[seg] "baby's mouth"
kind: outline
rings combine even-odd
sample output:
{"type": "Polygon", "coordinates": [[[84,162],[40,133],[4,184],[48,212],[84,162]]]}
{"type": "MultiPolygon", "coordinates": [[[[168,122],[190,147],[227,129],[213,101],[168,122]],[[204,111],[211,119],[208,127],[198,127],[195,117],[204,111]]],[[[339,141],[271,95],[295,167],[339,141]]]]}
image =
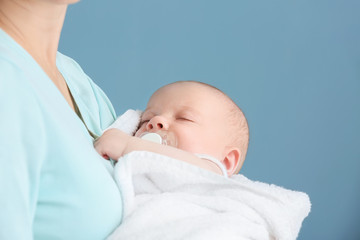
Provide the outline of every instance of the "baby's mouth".
{"type": "Polygon", "coordinates": [[[145,140],[146,140],[161,144],[174,147],[177,147],[177,140],[175,134],[171,132],[159,130],[160,131],[154,132],[146,132],[142,133],[139,137],[145,140]]]}

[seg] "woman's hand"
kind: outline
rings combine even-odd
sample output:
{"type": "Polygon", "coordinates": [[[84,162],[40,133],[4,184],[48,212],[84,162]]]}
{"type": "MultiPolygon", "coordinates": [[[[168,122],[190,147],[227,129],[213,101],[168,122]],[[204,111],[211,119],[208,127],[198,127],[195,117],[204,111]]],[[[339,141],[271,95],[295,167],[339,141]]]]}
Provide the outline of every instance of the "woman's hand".
{"type": "Polygon", "coordinates": [[[131,138],[133,138],[133,137],[117,129],[110,129],[106,131],[105,131],[102,136],[101,136],[94,142],[94,146],[97,152],[106,159],[112,159],[117,161],[118,159],[126,153],[125,151],[131,138]]]}

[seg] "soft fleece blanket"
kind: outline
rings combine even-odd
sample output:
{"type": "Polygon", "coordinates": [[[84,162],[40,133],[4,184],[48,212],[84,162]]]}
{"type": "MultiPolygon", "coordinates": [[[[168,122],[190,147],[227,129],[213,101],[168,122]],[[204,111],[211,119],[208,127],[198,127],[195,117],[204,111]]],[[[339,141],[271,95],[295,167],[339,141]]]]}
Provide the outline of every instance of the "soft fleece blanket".
{"type": "Polygon", "coordinates": [[[310,211],[310,202],[308,197],[305,193],[288,190],[278,186],[252,181],[242,175],[238,175],[227,178],[178,160],[154,153],[141,151],[130,153],[119,159],[114,170],[114,175],[123,197],[124,217],[122,224],[113,232],[109,239],[174,240],[213,240],[224,239],[228,240],[235,239],[268,239],[289,240],[296,239],[304,219],[310,211]]]}

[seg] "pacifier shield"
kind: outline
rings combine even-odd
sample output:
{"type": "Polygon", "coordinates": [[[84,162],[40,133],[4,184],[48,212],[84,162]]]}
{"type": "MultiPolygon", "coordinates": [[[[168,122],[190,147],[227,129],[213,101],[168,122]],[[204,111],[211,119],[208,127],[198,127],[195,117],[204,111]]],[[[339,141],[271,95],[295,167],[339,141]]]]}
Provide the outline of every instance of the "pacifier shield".
{"type": "Polygon", "coordinates": [[[139,137],[142,139],[146,140],[160,144],[162,144],[163,141],[161,136],[160,135],[156,133],[151,133],[147,132],[143,134],[139,137]]]}
{"type": "Polygon", "coordinates": [[[142,139],[150,141],[164,145],[175,147],[177,147],[177,140],[175,134],[171,133],[173,132],[161,131],[159,131],[155,133],[151,132],[146,132],[141,134],[140,137],[142,139]]]}

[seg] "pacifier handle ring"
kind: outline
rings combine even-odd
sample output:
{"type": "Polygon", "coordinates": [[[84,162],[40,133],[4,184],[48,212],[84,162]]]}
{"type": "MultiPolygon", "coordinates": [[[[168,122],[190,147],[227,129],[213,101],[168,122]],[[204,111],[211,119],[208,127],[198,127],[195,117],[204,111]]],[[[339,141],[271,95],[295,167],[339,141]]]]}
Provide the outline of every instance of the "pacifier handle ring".
{"type": "Polygon", "coordinates": [[[227,178],[228,178],[228,176],[227,171],[225,167],[219,160],[212,156],[205,154],[198,154],[196,153],[195,155],[200,158],[203,159],[208,160],[215,164],[221,171],[223,176],[227,178]]]}

